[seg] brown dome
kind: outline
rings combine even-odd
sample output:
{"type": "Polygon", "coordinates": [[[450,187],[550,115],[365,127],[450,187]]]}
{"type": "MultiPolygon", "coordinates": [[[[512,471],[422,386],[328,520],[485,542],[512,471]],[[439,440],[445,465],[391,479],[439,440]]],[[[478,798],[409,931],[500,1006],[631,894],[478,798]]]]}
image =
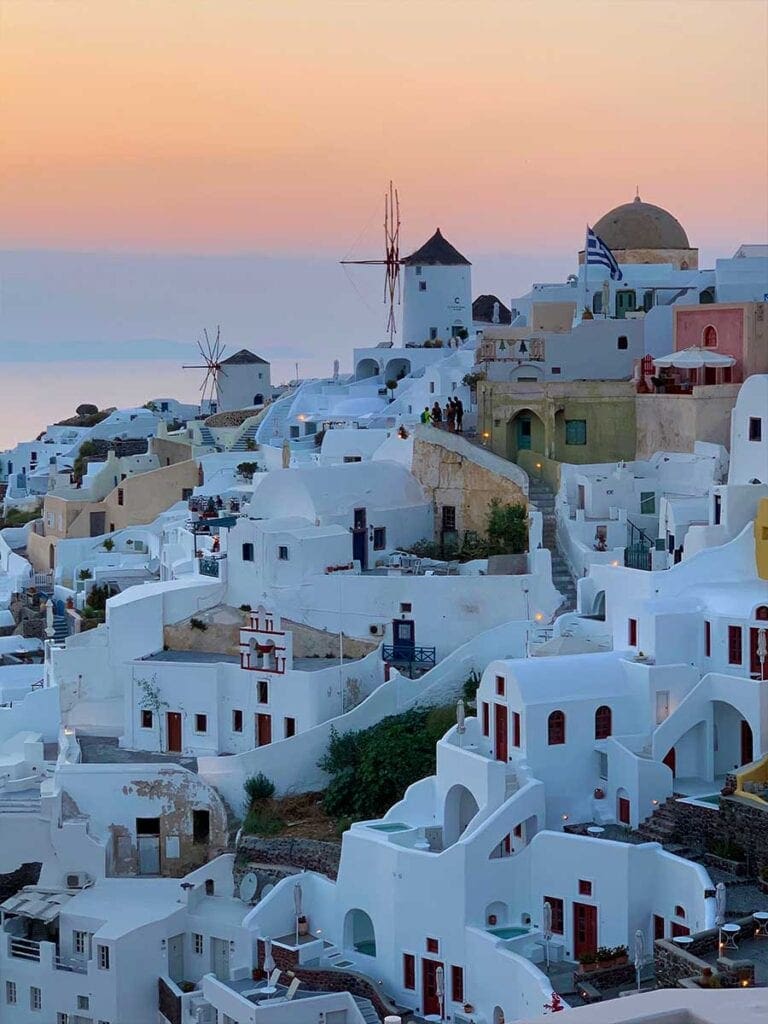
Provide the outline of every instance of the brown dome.
{"type": "Polygon", "coordinates": [[[690,249],[690,244],[685,231],[677,219],[663,208],[643,202],[638,195],[634,201],[620,206],[608,212],[595,223],[593,230],[611,250],[665,249],[690,249]]]}

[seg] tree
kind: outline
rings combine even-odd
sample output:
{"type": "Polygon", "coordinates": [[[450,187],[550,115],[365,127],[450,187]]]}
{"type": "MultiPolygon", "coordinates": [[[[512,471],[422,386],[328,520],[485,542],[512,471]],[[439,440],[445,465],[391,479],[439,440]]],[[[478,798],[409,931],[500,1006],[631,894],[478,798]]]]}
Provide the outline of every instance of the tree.
{"type": "Polygon", "coordinates": [[[488,554],[499,554],[522,553],[527,550],[528,542],[528,510],[524,504],[502,504],[499,499],[493,499],[489,505],[488,528],[488,554]]]}
{"type": "Polygon", "coordinates": [[[159,745],[162,749],[163,744],[162,723],[162,712],[169,707],[168,702],[162,699],[156,675],[153,675],[152,680],[140,679],[136,680],[136,684],[142,692],[142,696],[140,700],[140,708],[153,711],[153,720],[157,720],[159,740],[159,745]]]}
{"type": "Polygon", "coordinates": [[[84,403],[76,407],[76,416],[90,416],[98,414],[99,410],[97,406],[89,403],[84,403]]]}
{"type": "Polygon", "coordinates": [[[398,379],[393,378],[386,381],[386,387],[390,392],[390,396],[393,400],[395,390],[398,386],[398,379]]]}

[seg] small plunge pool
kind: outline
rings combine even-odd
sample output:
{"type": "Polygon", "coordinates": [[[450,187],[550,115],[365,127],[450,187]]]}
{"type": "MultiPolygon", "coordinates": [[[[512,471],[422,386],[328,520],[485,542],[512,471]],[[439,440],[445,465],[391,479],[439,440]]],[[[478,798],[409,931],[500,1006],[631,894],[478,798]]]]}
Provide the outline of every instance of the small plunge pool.
{"type": "Polygon", "coordinates": [[[497,926],[486,928],[487,931],[499,938],[510,939],[518,937],[529,933],[529,928],[522,926],[497,926]]]}
{"type": "Polygon", "coordinates": [[[368,826],[371,829],[388,833],[398,832],[407,830],[411,827],[406,824],[399,822],[379,822],[381,823],[372,824],[368,826]]]}

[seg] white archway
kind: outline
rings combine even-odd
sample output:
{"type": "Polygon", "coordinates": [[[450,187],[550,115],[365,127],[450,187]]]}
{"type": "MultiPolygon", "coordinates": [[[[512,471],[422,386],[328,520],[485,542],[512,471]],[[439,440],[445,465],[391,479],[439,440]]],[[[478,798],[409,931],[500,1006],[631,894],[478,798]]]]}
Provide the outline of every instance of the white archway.
{"type": "Polygon", "coordinates": [[[444,807],[443,826],[443,840],[445,848],[456,842],[466,829],[479,810],[479,806],[474,796],[467,787],[457,783],[447,793],[444,807]]]}
{"type": "Polygon", "coordinates": [[[372,358],[364,358],[357,364],[355,376],[357,380],[362,380],[378,376],[380,372],[380,368],[378,362],[372,358]]]}
{"type": "Polygon", "coordinates": [[[358,908],[353,908],[347,912],[344,924],[344,943],[345,947],[368,956],[376,956],[375,929],[371,918],[368,913],[358,908]]]}

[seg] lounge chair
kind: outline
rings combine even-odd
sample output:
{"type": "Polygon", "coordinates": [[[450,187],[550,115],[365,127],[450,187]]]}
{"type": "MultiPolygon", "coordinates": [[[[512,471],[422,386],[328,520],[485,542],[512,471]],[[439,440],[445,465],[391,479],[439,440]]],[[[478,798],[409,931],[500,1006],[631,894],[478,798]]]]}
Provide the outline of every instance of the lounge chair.
{"type": "Polygon", "coordinates": [[[298,988],[301,983],[301,979],[295,977],[291,982],[284,996],[271,1000],[271,1003],[279,1003],[291,1001],[294,997],[298,988]]]}

